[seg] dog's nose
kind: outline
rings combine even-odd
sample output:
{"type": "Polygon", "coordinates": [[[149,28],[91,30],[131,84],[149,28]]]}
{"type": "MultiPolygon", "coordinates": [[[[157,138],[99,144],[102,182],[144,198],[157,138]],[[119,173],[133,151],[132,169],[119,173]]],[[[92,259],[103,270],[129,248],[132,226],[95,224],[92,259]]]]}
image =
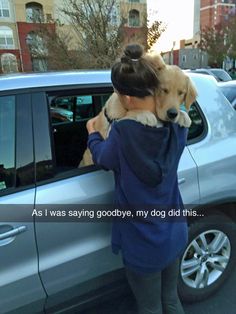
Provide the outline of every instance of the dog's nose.
{"type": "Polygon", "coordinates": [[[172,108],[167,111],[167,115],[170,120],[174,120],[177,116],[178,115],[178,111],[174,108],[172,108]]]}

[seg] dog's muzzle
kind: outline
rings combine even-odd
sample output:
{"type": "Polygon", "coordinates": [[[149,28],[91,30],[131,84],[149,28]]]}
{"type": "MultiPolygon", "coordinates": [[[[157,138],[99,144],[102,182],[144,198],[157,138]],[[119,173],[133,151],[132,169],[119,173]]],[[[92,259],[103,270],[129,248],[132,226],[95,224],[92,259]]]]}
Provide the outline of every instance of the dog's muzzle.
{"type": "Polygon", "coordinates": [[[172,120],[176,120],[175,119],[178,115],[178,111],[174,108],[172,108],[167,111],[167,115],[168,119],[172,120]]]}

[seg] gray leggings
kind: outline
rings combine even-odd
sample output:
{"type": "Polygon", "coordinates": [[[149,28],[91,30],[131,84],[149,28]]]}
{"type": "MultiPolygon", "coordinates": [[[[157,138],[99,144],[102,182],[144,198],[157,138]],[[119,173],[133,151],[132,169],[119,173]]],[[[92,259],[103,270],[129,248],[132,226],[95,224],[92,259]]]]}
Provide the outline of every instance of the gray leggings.
{"type": "Polygon", "coordinates": [[[179,299],[177,291],[177,282],[179,271],[179,260],[176,261],[160,272],[151,273],[145,274],[140,274],[130,269],[126,268],[126,273],[128,281],[136,299],[138,308],[138,314],[184,314],[184,311],[179,299]]]}

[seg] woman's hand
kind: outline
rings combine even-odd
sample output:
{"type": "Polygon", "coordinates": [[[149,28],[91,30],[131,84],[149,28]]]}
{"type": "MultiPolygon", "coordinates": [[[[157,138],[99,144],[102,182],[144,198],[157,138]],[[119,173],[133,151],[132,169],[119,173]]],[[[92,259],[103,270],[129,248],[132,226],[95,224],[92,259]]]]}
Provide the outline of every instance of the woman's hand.
{"type": "Polygon", "coordinates": [[[90,134],[97,131],[94,126],[95,126],[95,124],[98,118],[98,116],[95,117],[87,121],[86,126],[88,133],[90,134]]]}

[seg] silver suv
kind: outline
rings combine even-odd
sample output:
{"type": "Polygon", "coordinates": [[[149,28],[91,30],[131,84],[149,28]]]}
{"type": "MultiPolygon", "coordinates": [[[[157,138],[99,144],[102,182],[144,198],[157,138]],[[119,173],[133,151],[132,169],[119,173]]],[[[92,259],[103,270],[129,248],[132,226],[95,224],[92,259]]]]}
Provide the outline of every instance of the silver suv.
{"type": "MultiPolygon", "coordinates": [[[[78,167],[86,147],[87,138],[86,121],[99,112],[112,91],[109,71],[92,71],[17,75],[0,77],[0,252],[0,313],[56,313],[68,309],[83,309],[85,305],[93,299],[123,290],[126,285],[121,258],[112,254],[110,246],[110,222],[78,219],[66,220],[62,212],[82,207],[109,204],[113,203],[113,174],[93,165],[81,168],[78,167]],[[45,211],[50,209],[55,211],[54,218],[46,218],[45,211]]],[[[181,297],[187,301],[197,300],[208,296],[221,286],[232,270],[236,259],[236,130],[236,113],[216,85],[213,78],[199,74],[189,73],[198,91],[198,98],[191,108],[192,125],[189,131],[188,144],[182,155],[178,171],[180,189],[185,203],[193,209],[189,218],[189,243],[182,257],[180,269],[179,290],[181,297]]]]}

